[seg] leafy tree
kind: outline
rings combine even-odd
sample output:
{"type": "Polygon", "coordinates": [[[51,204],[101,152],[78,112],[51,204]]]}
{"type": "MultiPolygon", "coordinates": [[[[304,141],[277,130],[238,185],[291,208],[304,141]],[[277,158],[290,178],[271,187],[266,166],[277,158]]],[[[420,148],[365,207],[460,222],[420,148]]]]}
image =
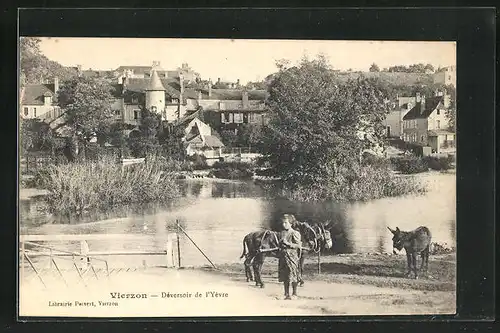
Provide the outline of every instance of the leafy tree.
{"type": "Polygon", "coordinates": [[[56,148],[56,139],[54,134],[50,126],[46,123],[37,119],[26,119],[21,121],[20,132],[20,144],[22,153],[25,152],[38,152],[40,151],[51,152],[53,148],[56,148]]]}
{"type": "Polygon", "coordinates": [[[141,120],[135,135],[130,136],[128,143],[130,149],[133,155],[137,157],[143,157],[150,153],[157,153],[160,148],[160,142],[159,140],[163,132],[163,128],[160,115],[150,111],[143,107],[142,106],[141,115],[141,120]]]}
{"type": "Polygon", "coordinates": [[[111,94],[112,87],[106,80],[82,77],[75,77],[64,82],[61,87],[58,93],[58,104],[64,114],[64,125],[70,129],[71,135],[75,138],[74,142],[81,144],[85,147],[92,138],[97,137],[99,142],[103,144],[106,140],[102,138],[108,133],[110,127],[114,122],[114,114],[112,108],[112,104],[115,100],[111,94]]]}
{"type": "Polygon", "coordinates": [[[21,37],[19,45],[20,49],[20,58],[21,84],[40,83],[44,80],[51,79],[56,76],[62,81],[77,75],[77,70],[75,69],[64,67],[60,64],[54,61],[49,60],[48,58],[41,53],[40,46],[41,41],[39,38],[27,37],[21,37]]]}
{"type": "Polygon", "coordinates": [[[221,140],[225,145],[229,147],[236,147],[239,139],[237,133],[236,135],[234,130],[226,129],[224,129],[219,132],[221,139],[221,140]]]}
{"type": "Polygon", "coordinates": [[[379,66],[376,64],[374,63],[370,66],[369,71],[372,72],[379,72],[380,70],[379,66]]]}
{"type": "Polygon", "coordinates": [[[362,77],[339,85],[335,77],[335,73],[325,58],[319,58],[311,61],[303,59],[300,65],[279,71],[270,85],[268,103],[270,122],[263,130],[263,152],[275,175],[280,177],[288,188],[299,186],[318,188],[324,193],[328,193],[328,184],[338,177],[348,177],[359,163],[359,156],[366,143],[359,131],[379,130],[386,113],[383,101],[385,96],[368,80],[362,77]]]}
{"type": "Polygon", "coordinates": [[[434,72],[434,66],[431,64],[429,63],[425,65],[424,70],[428,70],[434,72]]]}

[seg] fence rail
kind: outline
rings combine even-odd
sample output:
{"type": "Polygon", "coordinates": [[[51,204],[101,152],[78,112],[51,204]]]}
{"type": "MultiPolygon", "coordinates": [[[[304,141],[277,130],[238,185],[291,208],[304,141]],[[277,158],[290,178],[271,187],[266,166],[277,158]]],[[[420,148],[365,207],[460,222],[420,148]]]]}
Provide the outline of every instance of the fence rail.
{"type": "MultiPolygon", "coordinates": [[[[45,257],[50,258],[51,268],[55,269],[64,282],[68,285],[63,273],[55,259],[67,259],[72,260],[72,268],[76,269],[81,281],[85,282],[82,270],[76,265],[82,261],[87,264],[87,268],[84,273],[90,270],[92,271],[96,279],[98,279],[97,271],[94,267],[94,262],[99,262],[104,263],[107,277],[109,277],[109,265],[107,260],[99,257],[124,256],[165,256],[166,260],[166,267],[181,267],[181,236],[185,236],[194,246],[207,260],[216,270],[217,267],[204,252],[180,225],[178,220],[176,224],[177,229],[175,233],[171,232],[167,234],[165,247],[163,251],[135,251],[131,250],[109,251],[92,251],[86,241],[106,241],[119,239],[128,241],[147,238],[151,237],[147,235],[111,234],[64,235],[20,235],[19,239],[21,260],[20,264],[21,274],[21,279],[26,278],[25,267],[31,268],[42,284],[47,287],[40,270],[36,267],[35,262],[31,259],[35,257],[45,257]],[[80,252],[57,248],[53,244],[58,241],[69,242],[80,242],[80,252]],[[175,263],[174,242],[176,238],[177,248],[177,264],[175,263]],[[41,251],[33,250],[33,248],[43,249],[41,251]],[[33,247],[28,250],[26,246],[33,247]]],[[[146,267],[145,260],[143,260],[144,267],[146,267]]]]}

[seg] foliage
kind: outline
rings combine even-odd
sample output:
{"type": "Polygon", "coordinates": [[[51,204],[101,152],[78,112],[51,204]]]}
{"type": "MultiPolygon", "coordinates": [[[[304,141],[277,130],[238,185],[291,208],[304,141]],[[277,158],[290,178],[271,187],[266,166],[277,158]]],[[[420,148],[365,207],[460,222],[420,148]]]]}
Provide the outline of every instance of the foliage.
{"type": "Polygon", "coordinates": [[[446,157],[437,157],[431,156],[423,157],[419,157],[412,155],[402,157],[397,157],[391,158],[391,164],[394,169],[402,173],[407,174],[412,174],[424,172],[428,171],[430,169],[439,171],[444,170],[448,170],[452,168],[452,164],[454,161],[454,157],[450,155],[446,157]]]}
{"type": "Polygon", "coordinates": [[[425,193],[426,189],[414,177],[404,177],[394,174],[387,166],[358,166],[352,169],[350,173],[342,172],[339,177],[335,177],[328,182],[327,186],[321,186],[317,184],[313,186],[306,186],[300,185],[292,189],[282,188],[281,194],[293,200],[302,201],[319,201],[332,200],[338,202],[344,202],[365,201],[387,197],[394,197],[406,195],[412,195],[425,193]]]}
{"type": "Polygon", "coordinates": [[[21,37],[19,45],[20,53],[20,62],[21,84],[27,84],[40,83],[44,80],[51,78],[58,77],[61,81],[66,80],[77,75],[76,69],[64,67],[58,63],[50,60],[40,52],[40,44],[41,40],[39,38],[29,37],[21,37]]]}
{"type": "Polygon", "coordinates": [[[250,179],[253,175],[252,169],[253,169],[252,165],[248,163],[240,162],[216,162],[213,166],[213,170],[208,175],[223,179],[250,179]]]}
{"type": "Polygon", "coordinates": [[[148,154],[157,152],[162,149],[159,140],[163,133],[163,126],[161,122],[161,116],[142,107],[141,112],[141,121],[138,127],[138,129],[130,134],[128,140],[128,146],[133,156],[139,158],[145,157],[148,154]]]}
{"type": "Polygon", "coordinates": [[[238,143],[239,138],[237,134],[235,134],[234,130],[226,129],[224,129],[219,132],[221,139],[222,142],[228,147],[235,147],[239,144],[238,143]]]}
{"type": "Polygon", "coordinates": [[[379,130],[386,111],[383,101],[384,95],[365,78],[349,81],[344,84],[337,84],[336,75],[331,69],[325,58],[321,56],[314,60],[303,59],[299,65],[279,71],[269,86],[269,96],[268,103],[270,122],[264,129],[264,153],[271,165],[274,172],[284,183],[285,187],[292,188],[299,186],[306,188],[317,188],[322,192],[331,180],[342,177],[343,172],[349,173],[359,162],[359,154],[366,144],[359,132],[375,127],[375,131],[379,130]]]}
{"type": "Polygon", "coordinates": [[[111,94],[112,87],[106,80],[82,77],[75,77],[64,82],[61,87],[58,93],[58,103],[64,113],[64,124],[71,129],[72,135],[81,143],[85,146],[92,138],[97,137],[99,142],[105,142],[102,138],[109,131],[109,127],[114,123],[114,114],[112,108],[112,104],[115,100],[111,94]]]}
{"type": "Polygon", "coordinates": [[[409,155],[404,157],[397,157],[391,158],[391,163],[395,170],[405,174],[413,174],[428,171],[428,166],[423,158],[412,155],[409,155]]]}
{"type": "Polygon", "coordinates": [[[191,166],[191,169],[194,170],[201,170],[208,169],[208,165],[206,161],[206,157],[195,153],[195,154],[192,155],[187,157],[187,161],[189,161],[191,166]]]}
{"type": "Polygon", "coordinates": [[[380,70],[379,66],[376,64],[374,63],[370,66],[369,71],[372,72],[379,72],[380,70]]]}
{"type": "Polygon", "coordinates": [[[424,159],[427,164],[428,168],[432,169],[433,170],[442,171],[452,169],[452,165],[454,162],[454,157],[451,155],[449,155],[445,157],[433,157],[429,156],[425,158],[424,159]]]}
{"type": "Polygon", "coordinates": [[[55,149],[60,148],[57,140],[49,124],[46,123],[37,119],[22,119],[20,126],[20,145],[22,153],[27,152],[37,152],[42,151],[49,152],[55,149]]]}
{"type": "Polygon", "coordinates": [[[67,215],[71,214],[80,215],[90,210],[108,208],[115,205],[169,200],[177,196],[179,191],[172,172],[165,172],[159,162],[153,159],[145,163],[122,167],[114,160],[107,157],[95,162],[82,162],[59,165],[54,165],[48,168],[42,181],[43,187],[49,191],[46,201],[50,210],[55,213],[67,215]]]}
{"type": "Polygon", "coordinates": [[[425,73],[427,69],[428,70],[434,71],[434,67],[430,64],[426,64],[420,63],[418,64],[414,64],[407,66],[402,65],[392,66],[388,68],[389,73],[390,72],[397,72],[416,73],[425,73]]]}
{"type": "Polygon", "coordinates": [[[261,145],[263,132],[262,125],[254,124],[242,124],[238,127],[237,138],[235,144],[240,147],[247,147],[251,146],[254,147],[258,147],[261,145]]]}

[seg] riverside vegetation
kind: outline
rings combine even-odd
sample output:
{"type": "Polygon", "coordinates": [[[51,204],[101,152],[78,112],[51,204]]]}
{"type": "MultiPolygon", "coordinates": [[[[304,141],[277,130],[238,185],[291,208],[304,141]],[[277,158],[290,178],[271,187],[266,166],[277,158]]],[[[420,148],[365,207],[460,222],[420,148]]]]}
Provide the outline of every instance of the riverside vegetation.
{"type": "Polygon", "coordinates": [[[160,202],[170,200],[178,196],[180,192],[176,182],[174,171],[167,171],[164,164],[157,159],[153,158],[144,163],[121,167],[112,158],[103,157],[96,161],[84,161],[58,165],[50,165],[37,173],[36,180],[37,187],[45,189],[49,192],[44,198],[49,211],[66,215],[73,214],[80,215],[91,210],[107,208],[115,205],[156,201],[160,202]]]}

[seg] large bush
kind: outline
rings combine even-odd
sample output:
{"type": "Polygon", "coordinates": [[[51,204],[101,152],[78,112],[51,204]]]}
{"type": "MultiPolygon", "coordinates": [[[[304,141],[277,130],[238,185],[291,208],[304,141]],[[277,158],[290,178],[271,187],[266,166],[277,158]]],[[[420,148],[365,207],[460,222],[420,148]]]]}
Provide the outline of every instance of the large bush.
{"type": "Polygon", "coordinates": [[[413,174],[428,171],[428,165],[424,159],[413,155],[407,155],[409,156],[391,158],[391,163],[396,171],[406,174],[413,174]]]}
{"type": "Polygon", "coordinates": [[[417,195],[426,192],[425,187],[413,177],[407,177],[396,175],[386,166],[375,166],[371,165],[358,167],[352,174],[342,172],[328,182],[323,184],[319,184],[313,187],[298,186],[291,188],[283,188],[282,192],[285,196],[294,200],[303,201],[322,201],[331,200],[339,202],[365,201],[387,197],[394,197],[406,195],[417,195]]]}
{"type": "Polygon", "coordinates": [[[223,179],[248,179],[253,176],[252,165],[248,163],[240,162],[217,162],[213,164],[213,169],[210,174],[211,175],[223,179]]]}
{"type": "Polygon", "coordinates": [[[55,213],[69,215],[79,215],[90,210],[106,208],[116,205],[170,200],[178,195],[179,190],[174,178],[174,173],[163,170],[159,162],[153,159],[145,163],[131,165],[123,167],[114,160],[107,158],[103,158],[96,162],[84,162],[53,166],[49,167],[41,181],[44,188],[48,190],[49,194],[46,198],[49,209],[55,213]]]}
{"type": "Polygon", "coordinates": [[[437,157],[431,156],[423,157],[419,157],[412,155],[407,156],[391,158],[391,164],[395,170],[405,174],[412,174],[424,172],[430,169],[439,171],[451,169],[454,161],[454,157],[450,155],[446,157],[437,157]]]}

